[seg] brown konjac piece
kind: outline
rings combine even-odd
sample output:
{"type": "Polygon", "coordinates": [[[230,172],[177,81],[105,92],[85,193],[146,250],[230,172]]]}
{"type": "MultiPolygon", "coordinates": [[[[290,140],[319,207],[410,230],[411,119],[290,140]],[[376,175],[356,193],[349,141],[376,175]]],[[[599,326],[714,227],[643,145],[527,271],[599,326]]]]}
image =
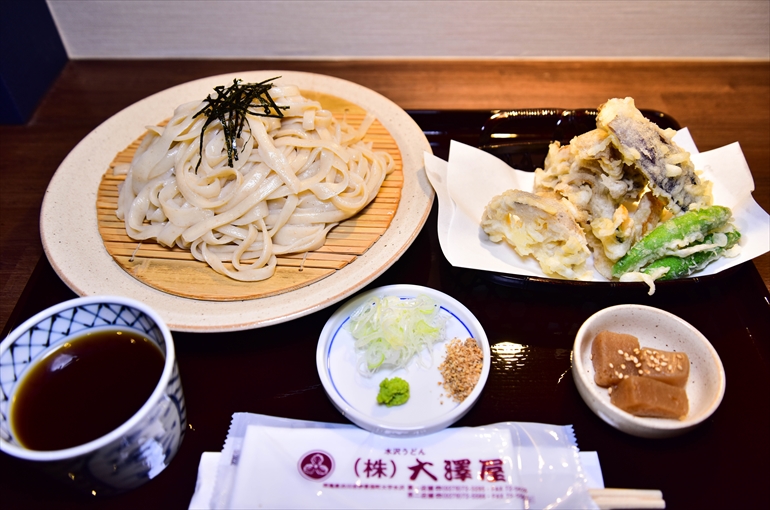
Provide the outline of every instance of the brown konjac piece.
{"type": "Polygon", "coordinates": [[[618,383],[622,379],[627,376],[638,375],[639,363],[638,356],[640,352],[638,339],[631,335],[606,331],[602,331],[594,338],[591,349],[591,357],[595,371],[595,381],[598,386],[608,387],[618,383]]]}
{"type": "Polygon", "coordinates": [[[665,351],[643,347],[639,357],[642,366],[639,369],[643,371],[637,375],[648,377],[678,387],[684,387],[689,377],[690,362],[686,353],[679,352],[665,351]]]}
{"type": "Polygon", "coordinates": [[[683,419],[689,411],[689,404],[686,392],[683,388],[670,385],[648,377],[633,376],[622,380],[611,389],[611,403],[619,408],[636,416],[664,418],[683,419]]]}

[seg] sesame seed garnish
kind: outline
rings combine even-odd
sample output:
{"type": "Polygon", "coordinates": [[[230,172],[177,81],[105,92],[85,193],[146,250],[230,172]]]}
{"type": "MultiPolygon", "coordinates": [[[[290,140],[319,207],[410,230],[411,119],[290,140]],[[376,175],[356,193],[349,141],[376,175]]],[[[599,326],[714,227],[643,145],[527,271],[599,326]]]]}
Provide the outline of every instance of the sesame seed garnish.
{"type": "Polygon", "coordinates": [[[444,379],[444,385],[455,402],[462,402],[472,391],[480,377],[483,363],[483,353],[475,339],[469,337],[464,342],[456,338],[447,344],[447,352],[445,360],[439,366],[439,370],[444,379]]]}

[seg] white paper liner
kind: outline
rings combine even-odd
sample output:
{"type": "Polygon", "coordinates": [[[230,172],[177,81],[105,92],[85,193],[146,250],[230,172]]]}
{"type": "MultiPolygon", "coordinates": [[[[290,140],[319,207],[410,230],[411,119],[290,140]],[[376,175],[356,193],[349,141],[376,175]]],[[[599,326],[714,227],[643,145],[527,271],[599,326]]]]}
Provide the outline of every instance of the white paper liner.
{"type": "MultiPolygon", "coordinates": [[[[452,140],[448,162],[427,153],[424,157],[427,175],[439,198],[438,233],[442,252],[453,266],[508,274],[546,278],[554,278],[544,274],[534,257],[521,257],[506,243],[493,243],[479,226],[484,209],[491,199],[509,189],[519,189],[532,192],[535,173],[515,170],[493,155],[481,150],[452,140]]],[[[738,142],[713,150],[699,153],[686,127],[679,131],[674,138],[677,144],[689,151],[696,170],[701,172],[702,178],[713,182],[714,204],[729,207],[733,213],[733,222],[741,234],[739,255],[731,258],[722,257],[689,277],[699,277],[713,275],[764,254],[770,251],[770,216],[753,200],[754,181],[738,142]]],[[[593,282],[609,281],[594,269],[593,282]]]]}

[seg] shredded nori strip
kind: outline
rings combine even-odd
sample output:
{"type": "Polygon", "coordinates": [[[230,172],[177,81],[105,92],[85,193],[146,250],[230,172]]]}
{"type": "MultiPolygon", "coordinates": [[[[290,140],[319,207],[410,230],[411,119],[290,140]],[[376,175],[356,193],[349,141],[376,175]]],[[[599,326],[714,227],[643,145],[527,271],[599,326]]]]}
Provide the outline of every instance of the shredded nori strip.
{"type": "Polygon", "coordinates": [[[244,124],[248,124],[247,114],[258,116],[279,118],[283,117],[282,109],[288,109],[288,106],[278,106],[267,91],[274,86],[271,82],[281,77],[275,77],[259,83],[244,83],[239,79],[234,79],[232,85],[226,88],[222,85],[215,87],[216,97],[208,96],[204,101],[208,104],[194,115],[194,118],[202,114],[208,117],[201,129],[199,152],[200,157],[195,169],[196,175],[203,155],[203,143],[204,133],[209,124],[215,120],[219,120],[223,128],[229,167],[233,168],[233,162],[238,160],[237,141],[243,130],[244,124]]]}

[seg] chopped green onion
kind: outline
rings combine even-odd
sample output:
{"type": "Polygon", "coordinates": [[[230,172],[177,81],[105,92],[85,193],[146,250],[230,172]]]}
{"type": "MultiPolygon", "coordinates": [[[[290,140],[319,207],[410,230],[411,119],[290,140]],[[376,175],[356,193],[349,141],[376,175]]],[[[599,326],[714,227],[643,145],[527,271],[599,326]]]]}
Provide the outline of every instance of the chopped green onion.
{"type": "Polygon", "coordinates": [[[370,376],[381,367],[406,368],[415,357],[421,366],[431,366],[433,355],[433,345],[444,337],[445,320],[440,314],[440,306],[428,296],[421,295],[414,298],[400,298],[396,296],[375,297],[360,306],[351,316],[346,327],[355,339],[355,349],[361,354],[358,363],[358,370],[362,375],[370,376]],[[421,355],[427,350],[427,364],[421,355]]]}

